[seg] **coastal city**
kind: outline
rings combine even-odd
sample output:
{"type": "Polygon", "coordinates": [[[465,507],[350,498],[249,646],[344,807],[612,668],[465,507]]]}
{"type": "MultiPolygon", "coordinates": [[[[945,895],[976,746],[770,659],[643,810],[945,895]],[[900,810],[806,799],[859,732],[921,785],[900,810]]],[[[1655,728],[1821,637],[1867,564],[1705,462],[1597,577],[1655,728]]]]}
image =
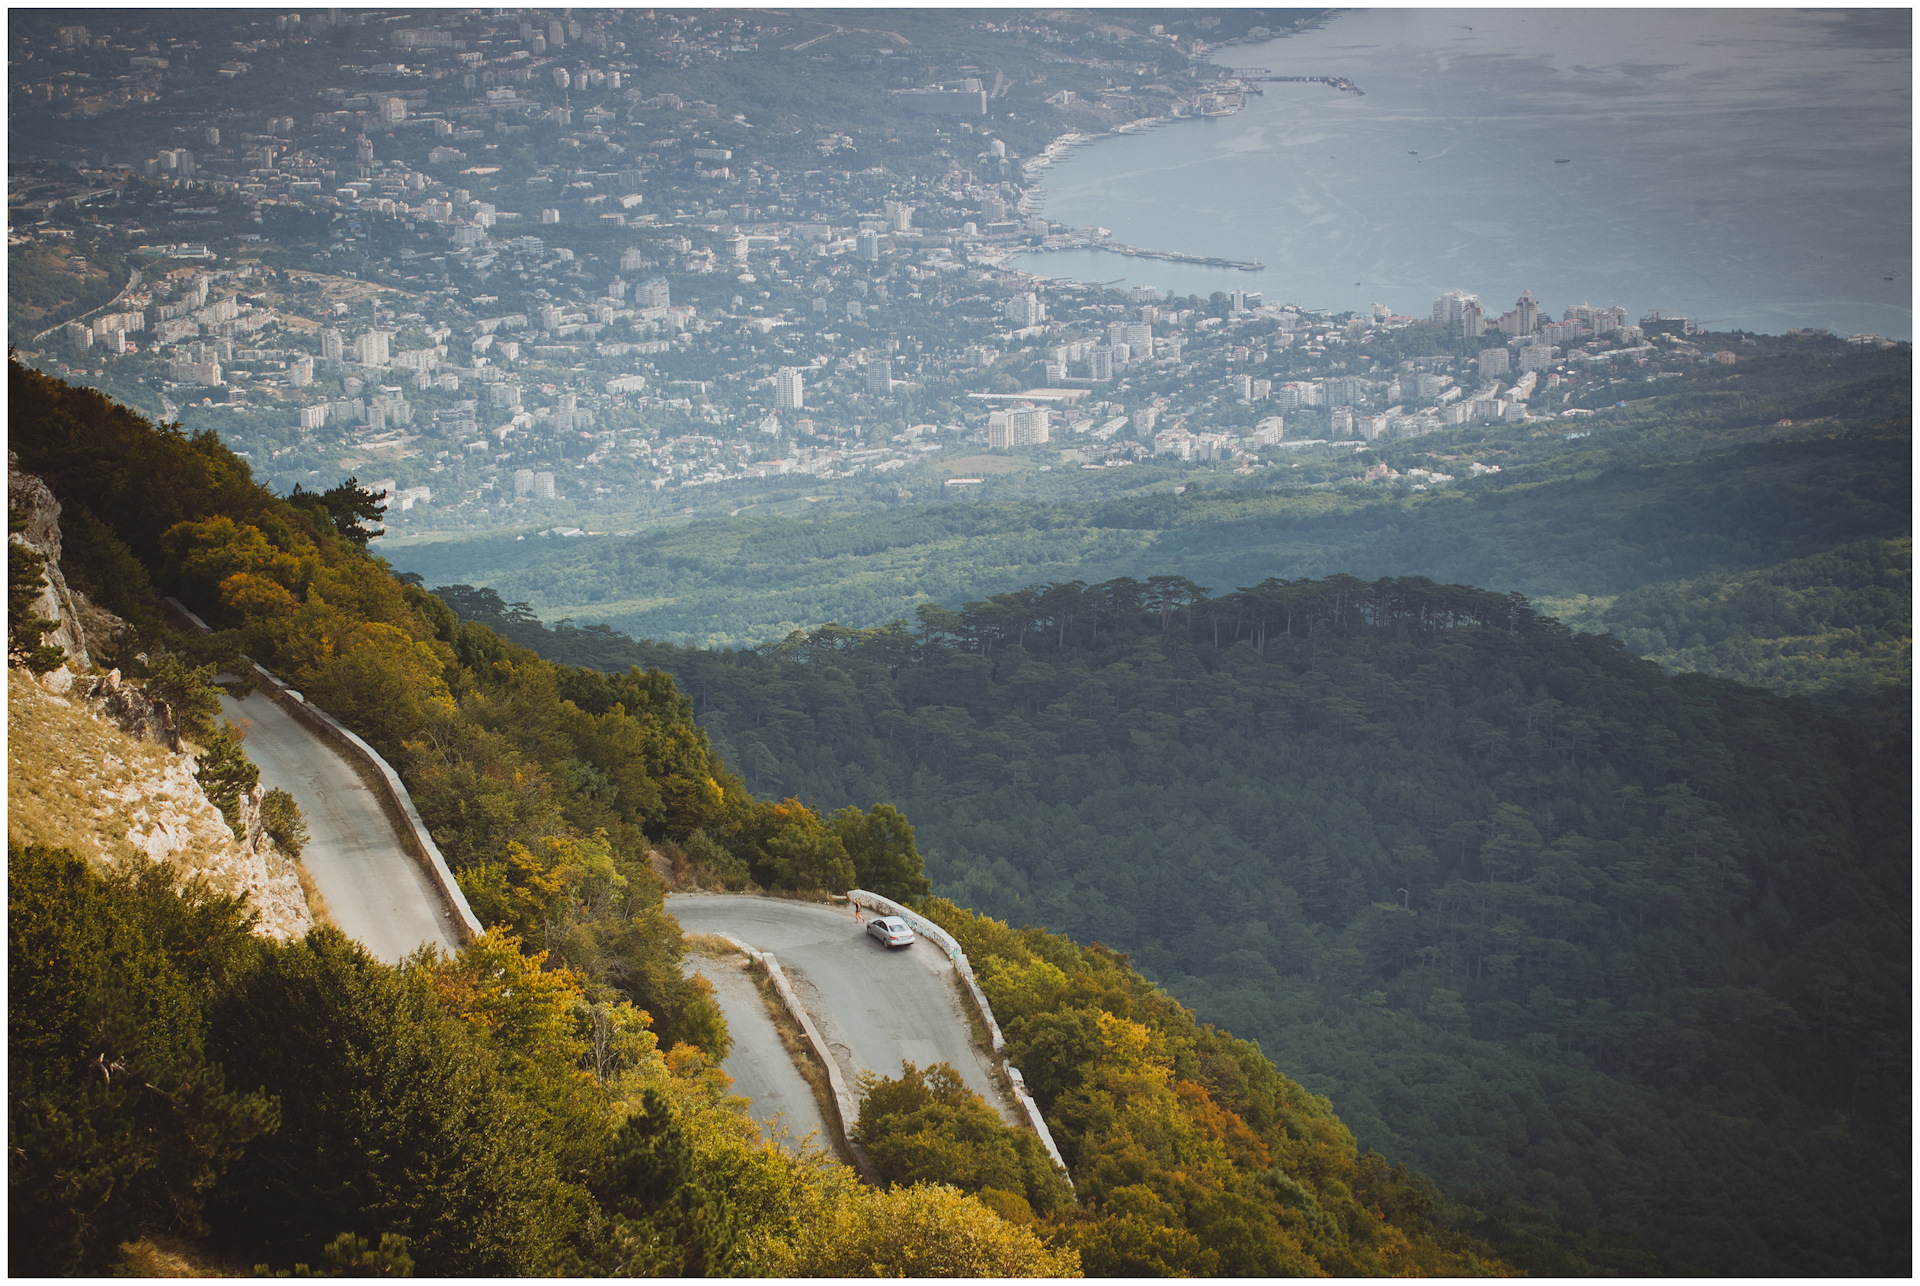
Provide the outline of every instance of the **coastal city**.
{"type": "Polygon", "coordinates": [[[7,39],[9,1251],[23,1278],[816,1279],[1863,1279],[1912,1277],[1912,8],[539,6],[401,8],[11,7],[7,39]]]}
{"type": "Polygon", "coordinates": [[[1051,28],[977,22],[971,36],[1005,57],[920,47],[904,34],[731,13],[562,16],[442,11],[434,23],[328,10],[251,23],[240,41],[22,20],[11,30],[12,91],[47,127],[73,130],[112,105],[151,104],[150,136],[76,151],[71,165],[14,166],[8,225],[16,295],[10,339],[21,359],[194,430],[212,429],[280,489],[355,478],[386,496],[390,525],[510,527],[619,511],[637,496],[786,478],[870,480],[884,497],[960,495],[1012,470],[1305,468],[1315,481],[1435,486],[1455,476],[1442,467],[1404,471],[1362,452],[1466,423],[1572,423],[1662,380],[1735,365],[1741,339],[1698,336],[1687,318],[1605,304],[1483,300],[1468,290],[1351,313],[1318,312],[1235,288],[1200,297],[1034,276],[1009,266],[1018,254],[1107,243],[1108,231],[1049,222],[1038,181],[1065,149],[1106,132],[1173,127],[1181,116],[1233,112],[1261,77],[1204,61],[1206,31],[1156,23],[1051,28]],[[698,69],[773,52],[801,65],[800,86],[856,68],[878,88],[833,131],[817,128],[824,111],[701,99],[658,86],[713,84],[698,69]],[[22,284],[46,305],[21,307],[22,284]]]}

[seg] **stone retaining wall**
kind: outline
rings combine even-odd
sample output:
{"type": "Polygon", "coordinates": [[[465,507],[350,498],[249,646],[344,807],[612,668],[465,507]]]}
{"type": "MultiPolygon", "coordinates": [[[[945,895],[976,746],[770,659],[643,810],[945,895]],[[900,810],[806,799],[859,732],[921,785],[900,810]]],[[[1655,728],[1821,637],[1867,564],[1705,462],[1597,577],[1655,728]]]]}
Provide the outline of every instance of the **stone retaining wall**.
{"type": "Polygon", "coordinates": [[[760,950],[731,933],[722,932],[718,935],[753,960],[760,962],[766,970],[783,1004],[801,1028],[803,1034],[826,1073],[834,1102],[840,1136],[860,1173],[870,1182],[877,1182],[877,1175],[865,1154],[852,1139],[852,1132],[858,1121],[858,1106],[821,1035],[774,955],[760,950]]]}

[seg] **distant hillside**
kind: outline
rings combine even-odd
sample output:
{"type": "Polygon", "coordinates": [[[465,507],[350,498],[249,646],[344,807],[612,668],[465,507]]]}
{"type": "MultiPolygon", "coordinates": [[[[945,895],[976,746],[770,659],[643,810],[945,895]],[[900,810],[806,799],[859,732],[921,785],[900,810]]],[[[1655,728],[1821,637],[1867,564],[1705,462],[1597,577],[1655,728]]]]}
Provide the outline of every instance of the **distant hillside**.
{"type": "MultiPolygon", "coordinates": [[[[878,512],[707,521],[635,536],[455,541],[393,550],[394,563],[434,584],[485,584],[543,619],[603,623],[630,635],[710,646],[754,646],[832,621],[859,628],[911,617],[917,603],[974,601],[1030,583],[1178,573],[1221,592],[1272,577],[1415,575],[1524,593],[1559,607],[1702,579],[1750,574],[1862,540],[1906,537],[1911,528],[1909,359],[1904,350],[1825,361],[1781,359],[1754,378],[1754,395],[1745,399],[1670,397],[1584,422],[1591,435],[1569,439],[1558,426],[1471,426],[1375,450],[1394,465],[1456,472],[1460,480],[1428,492],[1291,487],[1267,470],[1244,482],[1090,504],[913,504],[878,512]],[[1468,478],[1466,461],[1502,465],[1500,473],[1468,478]]],[[[1906,632],[1904,612],[1875,620],[1890,637],[1906,632]]],[[[1597,629],[1611,626],[1590,611],[1578,618],[1597,629]]]]}
{"type": "Polygon", "coordinates": [[[1910,537],[1868,539],[1756,571],[1646,587],[1613,597],[1549,604],[1561,618],[1580,628],[1610,630],[1634,652],[1672,671],[1697,671],[1784,693],[1809,694],[1840,691],[1863,694],[1911,683],[1912,558],[1910,537]]]}
{"type": "Polygon", "coordinates": [[[604,630],[499,623],[557,658],[616,669],[640,662],[673,672],[716,748],[759,789],[794,793],[824,808],[887,798],[914,817],[936,892],[994,915],[1117,947],[1202,1016],[1256,1039],[1282,1070],[1332,1099],[1366,1145],[1405,1156],[1454,1189],[1490,1185],[1579,1220],[1636,1234],[1675,1263],[1717,1274],[1899,1274],[1906,1263],[1910,897],[1909,687],[1889,687],[1875,712],[1851,716],[1698,676],[1667,677],[1608,637],[1574,634],[1517,598],[1412,579],[1276,582],[1209,597],[1176,576],[1086,586],[1037,586],[955,609],[923,608],[915,629],[819,629],[758,652],[711,653],[629,641],[604,630]]]}

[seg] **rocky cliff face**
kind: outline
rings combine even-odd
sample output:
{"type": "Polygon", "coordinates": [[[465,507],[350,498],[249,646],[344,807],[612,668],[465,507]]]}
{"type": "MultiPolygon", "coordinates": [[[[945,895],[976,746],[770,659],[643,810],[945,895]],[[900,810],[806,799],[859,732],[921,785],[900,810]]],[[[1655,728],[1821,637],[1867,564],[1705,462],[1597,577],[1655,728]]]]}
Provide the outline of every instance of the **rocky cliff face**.
{"type": "Polygon", "coordinates": [[[12,452],[8,456],[9,507],[28,518],[24,531],[9,533],[9,542],[29,547],[46,557],[45,585],[35,608],[41,617],[58,621],[59,629],[46,640],[65,651],[69,663],[46,678],[55,691],[65,692],[77,676],[86,674],[95,661],[89,650],[90,637],[97,648],[127,628],[123,621],[88,601],[85,595],[69,587],[60,568],[61,536],[58,521],[61,507],[42,478],[19,471],[12,452]]]}
{"type": "Polygon", "coordinates": [[[166,710],[116,670],[93,674],[88,639],[109,639],[125,625],[68,587],[59,567],[58,505],[42,479],[19,473],[9,460],[9,499],[28,516],[28,526],[9,538],[29,545],[48,558],[38,615],[60,623],[48,640],[66,651],[67,664],[37,678],[21,667],[8,671],[8,840],[66,847],[104,866],[130,862],[170,862],[183,878],[199,875],[227,894],[245,893],[260,916],[258,932],[283,939],[303,935],[313,922],[296,863],[280,851],[261,826],[262,787],[242,801],[240,834],[236,834],[196,781],[194,747],[182,740],[166,710]]]}

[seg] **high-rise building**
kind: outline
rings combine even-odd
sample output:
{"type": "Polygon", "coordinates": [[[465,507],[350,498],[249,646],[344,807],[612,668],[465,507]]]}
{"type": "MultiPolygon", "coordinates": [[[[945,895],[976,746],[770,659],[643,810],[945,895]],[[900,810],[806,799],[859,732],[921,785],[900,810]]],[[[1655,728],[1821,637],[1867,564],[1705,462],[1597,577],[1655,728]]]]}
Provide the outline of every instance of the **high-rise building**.
{"type": "Polygon", "coordinates": [[[1011,409],[993,411],[989,417],[988,440],[990,449],[1004,449],[1012,447],[1043,444],[1050,440],[1050,414],[1045,407],[1016,407],[1011,409]]]}
{"type": "Polygon", "coordinates": [[[804,402],[803,375],[800,369],[791,366],[779,368],[775,377],[776,406],[780,409],[795,410],[803,408],[804,402]]]}
{"type": "Polygon", "coordinates": [[[856,234],[856,253],[859,258],[869,261],[878,261],[880,257],[880,247],[881,237],[877,232],[863,231],[856,234]]]}
{"type": "Polygon", "coordinates": [[[876,396],[887,396],[891,395],[892,377],[892,369],[890,360],[870,360],[867,369],[867,393],[876,396]]]}
{"type": "Polygon", "coordinates": [[[1114,351],[1110,346],[1102,345],[1090,350],[1087,357],[1090,378],[1096,381],[1113,379],[1114,370],[1114,351]]]}
{"type": "Polygon", "coordinates": [[[556,498],[555,477],[551,472],[536,472],[533,479],[533,498],[550,500],[556,498]]]}
{"type": "Polygon", "coordinates": [[[527,469],[515,470],[514,479],[515,499],[528,497],[533,494],[535,476],[534,471],[527,469]]]}
{"type": "Polygon", "coordinates": [[[1010,297],[1001,303],[1002,312],[1014,326],[1024,328],[1036,325],[1045,319],[1045,307],[1033,291],[1010,297]]]}
{"type": "Polygon", "coordinates": [[[287,366],[289,386],[297,388],[306,387],[312,382],[313,362],[311,357],[304,356],[290,361],[287,366]]]}
{"type": "Polygon", "coordinates": [[[1517,318],[1517,327],[1514,333],[1524,337],[1533,335],[1538,331],[1540,307],[1529,289],[1523,292],[1516,302],[1515,311],[1517,318]]]}
{"type": "Polygon", "coordinates": [[[905,232],[911,228],[915,206],[894,200],[887,200],[884,204],[884,212],[889,230],[895,232],[905,232]]]}
{"type": "Polygon", "coordinates": [[[1627,325],[1627,312],[1623,307],[1597,308],[1584,303],[1564,309],[1562,321],[1582,321],[1594,335],[1604,335],[1627,325]]]}
{"type": "Polygon", "coordinates": [[[1458,328],[1461,324],[1467,302],[1478,303],[1477,296],[1468,292],[1455,290],[1444,293],[1435,301],[1432,314],[1433,321],[1445,324],[1451,328],[1458,328]]]}
{"type": "Polygon", "coordinates": [[[1454,327],[1455,338],[1478,338],[1485,333],[1485,315],[1482,307],[1477,300],[1469,300],[1463,305],[1459,322],[1454,327]]]}
{"type": "Polygon", "coordinates": [[[1360,401],[1364,397],[1365,387],[1363,381],[1357,377],[1331,377],[1323,382],[1323,393],[1326,404],[1333,407],[1350,406],[1360,401]]]}
{"type": "Polygon", "coordinates": [[[670,307],[670,293],[667,281],[663,278],[656,277],[640,282],[634,289],[634,305],[639,308],[670,307]]]}
{"type": "Polygon", "coordinates": [[[1510,368],[1508,350],[1503,347],[1482,350],[1477,359],[1480,376],[1484,380],[1507,374],[1510,368]]]}
{"type": "Polygon", "coordinates": [[[390,361],[389,344],[391,336],[387,332],[376,330],[368,330],[356,340],[356,359],[361,365],[378,367],[388,365],[390,361]]]}

